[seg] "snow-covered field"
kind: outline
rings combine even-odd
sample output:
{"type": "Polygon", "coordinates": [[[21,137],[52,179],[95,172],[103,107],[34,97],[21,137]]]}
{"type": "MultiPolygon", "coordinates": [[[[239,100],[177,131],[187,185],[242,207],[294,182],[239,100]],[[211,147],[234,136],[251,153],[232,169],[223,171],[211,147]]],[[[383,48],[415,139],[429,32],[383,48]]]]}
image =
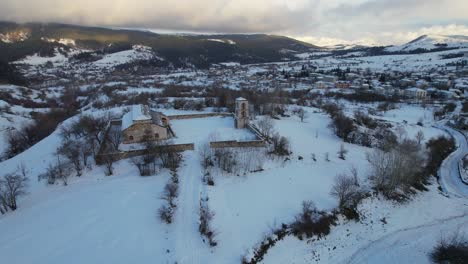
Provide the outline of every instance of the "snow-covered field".
{"type": "Polygon", "coordinates": [[[217,141],[236,140],[238,141],[255,140],[255,135],[246,129],[235,129],[234,124],[234,117],[209,117],[207,118],[200,118],[176,120],[171,121],[171,125],[176,135],[174,142],[182,144],[185,143],[192,143],[201,144],[210,141],[217,141]]]}
{"type": "MultiPolygon", "coordinates": [[[[67,186],[58,185],[47,186],[45,182],[37,182],[37,176],[45,171],[47,164],[55,159],[53,155],[59,143],[59,131],[55,132],[23,153],[11,159],[0,163],[3,172],[14,171],[22,161],[28,166],[30,179],[29,194],[20,200],[20,208],[16,211],[0,217],[0,255],[11,263],[126,263],[134,261],[142,263],[239,263],[242,255],[261,241],[271,228],[290,222],[300,210],[302,201],[311,199],[318,208],[327,210],[337,207],[337,201],[329,194],[335,175],[349,171],[353,167],[357,168],[359,178],[364,182],[368,175],[368,166],[365,156],[371,149],[350,144],[343,144],[348,151],[345,160],[339,159],[337,153],[342,143],[328,127],[331,118],[314,108],[305,108],[309,116],[302,122],[294,116],[274,121],[277,132],[289,138],[293,152],[289,160],[279,159],[266,159],[263,171],[238,175],[214,173],[215,186],[203,185],[201,177],[203,172],[197,151],[200,145],[209,140],[249,140],[255,137],[247,130],[235,130],[233,117],[213,117],[170,121],[177,136],[176,143],[195,143],[197,150],[184,153],[184,161],[179,170],[180,190],[174,223],[170,225],[163,224],[157,216],[157,210],[163,202],[160,198],[164,186],[170,177],[167,169],[152,177],[140,177],[136,168],[126,159],[115,164],[115,176],[105,176],[102,166],[86,170],[82,177],[73,177],[67,186]],[[198,232],[198,213],[199,199],[205,196],[209,198],[208,204],[215,213],[213,224],[218,245],[211,249],[202,239],[198,232]],[[328,152],[330,162],[324,159],[328,152]],[[313,161],[313,153],[317,160],[313,161]]],[[[408,256],[402,262],[428,263],[425,256],[441,233],[459,228],[466,231],[468,208],[465,201],[454,197],[447,198],[439,193],[435,182],[428,192],[418,194],[412,202],[400,205],[381,199],[373,198],[367,200],[359,207],[363,215],[361,222],[347,222],[342,219],[329,236],[319,241],[300,241],[290,236],[269,251],[263,263],[348,263],[372,263],[377,260],[389,263],[401,258],[402,251],[408,256]],[[392,247],[396,252],[381,249],[392,247]],[[419,240],[408,240],[417,235],[419,240]]],[[[405,120],[409,137],[413,134],[411,127],[423,117],[424,127],[414,127],[414,131],[422,130],[428,139],[444,132],[430,126],[433,122],[429,109],[410,106],[398,108],[378,117],[397,124],[405,120]]],[[[165,114],[200,113],[187,111],[164,109],[165,114]]],[[[111,112],[121,112],[124,108],[114,108],[111,112]]],[[[78,117],[74,117],[61,124],[65,125],[78,117]]]]}
{"type": "Polygon", "coordinates": [[[301,241],[294,237],[288,237],[269,252],[263,263],[431,263],[428,257],[429,253],[441,237],[449,236],[455,232],[468,233],[468,208],[464,199],[448,198],[440,194],[435,185],[431,185],[429,192],[420,193],[410,203],[401,205],[377,198],[367,199],[358,209],[363,216],[359,222],[340,220],[337,226],[332,228],[331,234],[320,240],[305,240],[301,241]]]}

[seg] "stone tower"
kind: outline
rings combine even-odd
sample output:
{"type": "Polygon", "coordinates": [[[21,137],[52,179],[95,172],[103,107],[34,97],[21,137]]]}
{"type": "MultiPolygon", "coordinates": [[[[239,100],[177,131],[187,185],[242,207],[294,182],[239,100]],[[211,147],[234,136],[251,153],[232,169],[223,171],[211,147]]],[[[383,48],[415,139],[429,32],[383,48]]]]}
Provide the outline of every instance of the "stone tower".
{"type": "Polygon", "coordinates": [[[235,124],[236,128],[241,129],[246,127],[249,121],[249,107],[247,99],[240,97],[236,99],[235,116],[235,124]]]}

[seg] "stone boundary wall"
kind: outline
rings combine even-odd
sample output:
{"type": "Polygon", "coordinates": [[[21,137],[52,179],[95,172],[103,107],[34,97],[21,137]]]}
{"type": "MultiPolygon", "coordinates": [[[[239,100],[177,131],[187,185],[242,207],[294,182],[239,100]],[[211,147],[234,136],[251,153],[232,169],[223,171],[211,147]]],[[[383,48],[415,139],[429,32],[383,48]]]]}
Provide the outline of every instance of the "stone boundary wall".
{"type": "Polygon", "coordinates": [[[203,118],[220,116],[224,117],[225,116],[233,116],[233,114],[232,113],[228,113],[222,112],[224,113],[209,113],[191,114],[174,115],[170,115],[166,116],[169,118],[169,122],[172,120],[193,119],[198,118],[203,118]]]}
{"type": "MultiPolygon", "coordinates": [[[[147,153],[147,149],[143,149],[139,150],[122,151],[106,154],[100,154],[96,155],[95,160],[97,165],[101,165],[104,163],[104,159],[106,156],[110,156],[115,161],[143,155],[147,153]]],[[[186,144],[177,144],[171,145],[157,146],[155,150],[154,151],[156,154],[159,150],[164,149],[169,149],[173,151],[180,152],[186,151],[189,150],[194,150],[194,147],[195,148],[193,143],[190,143],[186,144]]]]}
{"type": "Polygon", "coordinates": [[[267,141],[266,138],[259,130],[255,125],[249,123],[247,126],[247,129],[253,133],[257,138],[258,140],[267,141]]]}
{"type": "Polygon", "coordinates": [[[262,140],[254,140],[250,141],[220,141],[210,142],[210,148],[239,148],[258,147],[265,147],[266,145],[264,141],[262,140]]]}

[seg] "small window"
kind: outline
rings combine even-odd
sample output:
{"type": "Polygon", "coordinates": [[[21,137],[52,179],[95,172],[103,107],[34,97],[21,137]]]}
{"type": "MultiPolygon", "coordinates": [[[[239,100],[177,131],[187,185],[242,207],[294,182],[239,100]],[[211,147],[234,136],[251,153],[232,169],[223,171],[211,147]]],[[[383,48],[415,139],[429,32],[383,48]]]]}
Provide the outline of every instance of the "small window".
{"type": "Polygon", "coordinates": [[[157,133],[154,135],[156,139],[159,139],[159,134],[157,133]]]}
{"type": "Polygon", "coordinates": [[[134,139],[134,137],[133,136],[129,136],[129,140],[133,141],[134,139]]]}

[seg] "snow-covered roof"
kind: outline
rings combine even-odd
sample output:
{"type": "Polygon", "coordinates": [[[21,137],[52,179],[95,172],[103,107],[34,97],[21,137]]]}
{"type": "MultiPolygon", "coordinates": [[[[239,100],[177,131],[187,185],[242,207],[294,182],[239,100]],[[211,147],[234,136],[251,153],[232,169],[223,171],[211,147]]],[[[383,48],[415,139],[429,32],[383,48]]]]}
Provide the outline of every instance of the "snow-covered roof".
{"type": "Polygon", "coordinates": [[[238,101],[246,101],[248,100],[242,97],[239,97],[235,100],[238,101]]]}
{"type": "Polygon", "coordinates": [[[421,91],[425,91],[425,90],[418,88],[413,87],[411,88],[405,89],[408,91],[416,92],[421,91]]]}
{"type": "Polygon", "coordinates": [[[128,113],[125,114],[122,118],[122,130],[124,130],[133,125],[134,121],[140,121],[151,120],[152,118],[150,114],[148,106],[140,105],[133,105],[128,113]]]}

